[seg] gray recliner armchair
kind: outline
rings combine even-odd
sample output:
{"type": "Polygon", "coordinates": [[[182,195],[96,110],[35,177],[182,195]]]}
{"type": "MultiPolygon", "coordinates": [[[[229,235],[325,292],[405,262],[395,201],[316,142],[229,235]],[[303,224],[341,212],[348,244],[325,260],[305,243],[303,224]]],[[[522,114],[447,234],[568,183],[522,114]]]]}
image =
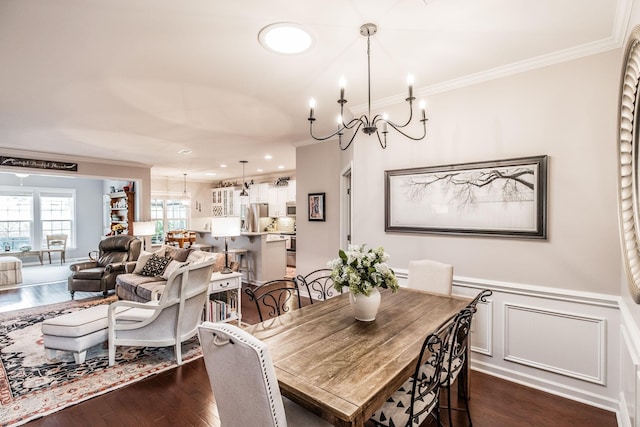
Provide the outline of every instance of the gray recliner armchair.
{"type": "Polygon", "coordinates": [[[102,292],[106,298],[109,290],[115,289],[117,275],[133,271],[136,261],[140,254],[142,241],[132,236],[124,235],[108,236],[100,242],[97,254],[97,259],[86,262],[77,263],[70,265],[71,273],[68,279],[68,289],[73,300],[75,291],[102,292]]]}

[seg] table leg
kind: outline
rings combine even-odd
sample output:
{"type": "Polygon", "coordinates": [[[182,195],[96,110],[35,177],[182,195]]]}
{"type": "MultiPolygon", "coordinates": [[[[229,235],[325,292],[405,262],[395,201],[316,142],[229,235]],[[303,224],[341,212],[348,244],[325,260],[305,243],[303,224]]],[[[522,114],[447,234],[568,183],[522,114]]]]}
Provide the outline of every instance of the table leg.
{"type": "Polygon", "coordinates": [[[42,251],[39,251],[39,260],[41,265],[43,265],[43,255],[42,251]]]}

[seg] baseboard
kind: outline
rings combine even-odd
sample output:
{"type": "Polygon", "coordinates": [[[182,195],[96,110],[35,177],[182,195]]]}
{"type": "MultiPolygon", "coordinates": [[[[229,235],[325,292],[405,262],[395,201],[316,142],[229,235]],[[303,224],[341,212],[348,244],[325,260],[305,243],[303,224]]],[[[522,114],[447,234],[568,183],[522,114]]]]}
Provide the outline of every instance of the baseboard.
{"type": "Polygon", "coordinates": [[[615,399],[611,399],[576,388],[567,386],[561,383],[543,380],[517,371],[478,361],[474,361],[472,357],[471,369],[509,381],[568,399],[606,410],[618,413],[619,409],[619,402],[615,399]]]}

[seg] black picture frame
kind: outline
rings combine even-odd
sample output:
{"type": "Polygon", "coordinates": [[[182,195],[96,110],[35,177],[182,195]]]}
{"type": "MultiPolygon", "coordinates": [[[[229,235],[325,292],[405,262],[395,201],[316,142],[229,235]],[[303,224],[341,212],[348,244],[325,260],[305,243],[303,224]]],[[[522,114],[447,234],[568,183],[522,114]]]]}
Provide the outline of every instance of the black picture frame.
{"type": "Polygon", "coordinates": [[[548,155],[501,160],[385,171],[385,233],[419,233],[536,239],[547,239],[547,173],[548,155]]]}
{"type": "Polygon", "coordinates": [[[321,193],[309,193],[308,196],[308,209],[307,209],[309,221],[325,221],[325,192],[321,193]]]}

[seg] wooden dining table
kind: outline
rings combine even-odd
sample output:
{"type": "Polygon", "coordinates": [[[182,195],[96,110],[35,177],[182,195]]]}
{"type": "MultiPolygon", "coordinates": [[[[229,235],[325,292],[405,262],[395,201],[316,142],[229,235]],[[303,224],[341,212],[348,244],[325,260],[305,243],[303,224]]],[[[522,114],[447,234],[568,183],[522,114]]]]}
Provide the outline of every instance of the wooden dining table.
{"type": "Polygon", "coordinates": [[[355,319],[346,293],[326,301],[313,304],[252,326],[248,331],[268,345],[282,394],[337,426],[364,426],[365,421],[414,373],[421,345],[428,334],[435,331],[471,302],[468,298],[438,295],[401,287],[398,292],[382,291],[382,302],[375,321],[363,322],[355,319]]]}

